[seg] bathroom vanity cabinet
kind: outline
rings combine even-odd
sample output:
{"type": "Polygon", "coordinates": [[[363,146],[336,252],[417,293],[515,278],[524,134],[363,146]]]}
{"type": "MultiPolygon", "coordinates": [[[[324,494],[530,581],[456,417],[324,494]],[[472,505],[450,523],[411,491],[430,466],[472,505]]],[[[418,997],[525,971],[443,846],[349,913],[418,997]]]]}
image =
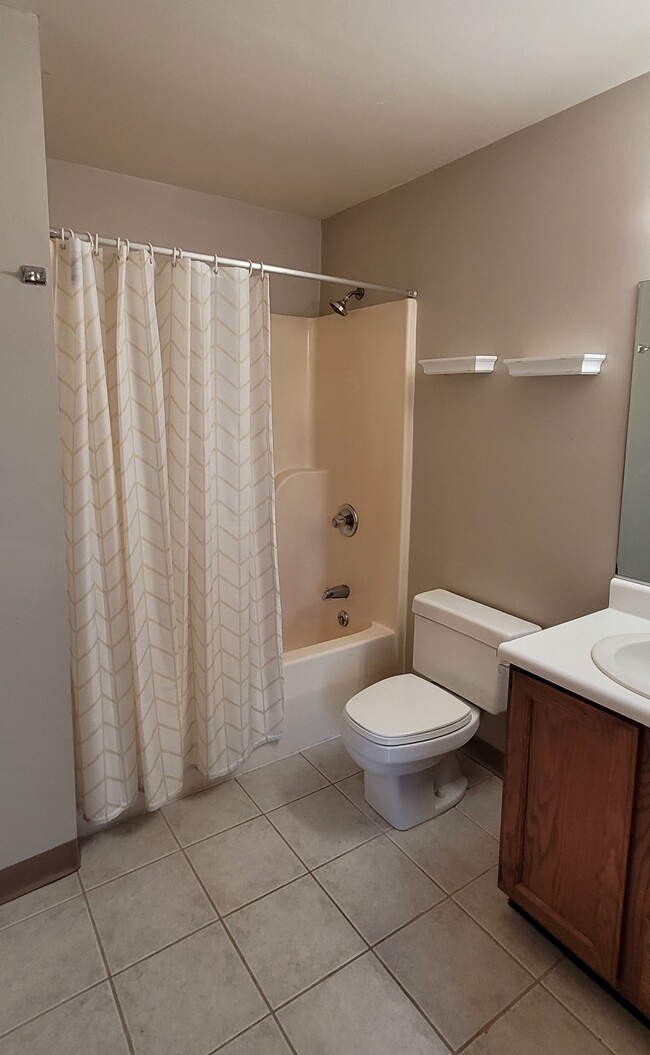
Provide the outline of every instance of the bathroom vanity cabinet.
{"type": "Polygon", "coordinates": [[[650,730],[521,670],[511,668],[501,839],[499,885],[511,900],[643,1012],[650,1016],[650,730]]]}

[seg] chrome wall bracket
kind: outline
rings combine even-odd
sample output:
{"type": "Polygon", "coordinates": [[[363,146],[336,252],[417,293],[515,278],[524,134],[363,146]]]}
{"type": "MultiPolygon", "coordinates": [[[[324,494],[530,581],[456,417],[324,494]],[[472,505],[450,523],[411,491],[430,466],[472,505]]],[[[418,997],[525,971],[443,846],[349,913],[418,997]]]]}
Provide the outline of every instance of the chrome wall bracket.
{"type": "Polygon", "coordinates": [[[22,265],[20,270],[22,282],[26,284],[43,285],[47,285],[47,273],[45,267],[30,265],[22,265]]]}

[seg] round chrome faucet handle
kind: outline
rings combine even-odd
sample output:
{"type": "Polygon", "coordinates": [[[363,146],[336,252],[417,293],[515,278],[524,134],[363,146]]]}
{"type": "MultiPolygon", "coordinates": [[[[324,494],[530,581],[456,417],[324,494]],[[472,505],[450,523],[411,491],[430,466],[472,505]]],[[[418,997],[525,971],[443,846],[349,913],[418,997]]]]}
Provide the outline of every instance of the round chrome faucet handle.
{"type": "Polygon", "coordinates": [[[336,514],[331,520],[332,527],[337,528],[344,536],[349,537],[356,533],[358,526],[358,516],[354,507],[347,503],[343,503],[339,508],[336,514]]]}

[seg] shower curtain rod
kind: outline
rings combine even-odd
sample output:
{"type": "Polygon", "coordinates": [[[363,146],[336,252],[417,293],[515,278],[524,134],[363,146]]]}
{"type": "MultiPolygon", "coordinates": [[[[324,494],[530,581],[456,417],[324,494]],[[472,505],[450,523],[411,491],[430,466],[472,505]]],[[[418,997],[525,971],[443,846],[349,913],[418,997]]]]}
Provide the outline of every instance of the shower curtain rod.
{"type": "Polygon", "coordinates": [[[109,238],[97,235],[93,235],[88,232],[76,234],[71,228],[50,228],[49,234],[51,239],[60,239],[65,241],[68,237],[78,237],[96,247],[110,247],[117,248],[120,243],[125,244],[130,248],[149,251],[156,255],[186,258],[218,266],[226,266],[245,269],[252,273],[256,271],[261,274],[274,274],[344,285],[416,299],[418,290],[395,288],[353,279],[310,272],[257,262],[186,251],[179,248],[171,248],[154,246],[149,243],[132,242],[124,238],[109,238]]]}

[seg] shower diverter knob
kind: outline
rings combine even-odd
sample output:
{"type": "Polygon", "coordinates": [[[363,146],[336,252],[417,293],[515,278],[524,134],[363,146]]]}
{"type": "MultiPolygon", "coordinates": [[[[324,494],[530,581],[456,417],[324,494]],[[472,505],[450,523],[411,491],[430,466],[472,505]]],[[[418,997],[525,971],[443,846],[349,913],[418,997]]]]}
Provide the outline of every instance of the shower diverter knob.
{"type": "Polygon", "coordinates": [[[347,503],[340,506],[336,514],[331,521],[332,526],[340,531],[343,536],[350,537],[356,533],[358,526],[358,516],[354,507],[347,503]]]}

